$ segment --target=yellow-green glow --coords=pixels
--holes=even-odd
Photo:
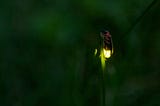
[[[111,56],[111,50],[105,49],[103,47],[103,54],[105,58],[110,58]]]
[[[95,49],[95,51],[94,55],[98,54],[97,53],[97,49]]]
[[[100,52],[101,64],[103,72],[104,71],[106,64],[105,63],[107,58],[110,58],[112,53],[114,52],[111,52],[111,50],[103,48],[102,48]]]
[[[101,47],[100,52],[101,65],[103,72],[105,70],[106,64],[105,63],[108,58],[110,58],[113,53],[114,52],[106,48],[102,48]],[[98,51],[97,50],[96,48],[94,54],[96,56]]]
[[[106,57],[105,59],[103,49],[102,48],[100,52],[101,64],[103,72],[105,68],[105,63]]]

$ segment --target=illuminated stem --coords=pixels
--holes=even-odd
[[[102,47],[100,53],[101,62],[101,66],[103,73],[105,69],[105,64],[106,66],[105,62],[106,58],[105,60],[103,50]]]
[[[106,59],[104,57],[103,49],[101,49],[100,54],[101,61],[101,65],[102,71],[100,71],[101,87],[101,106],[105,106],[105,76],[104,78],[105,68],[106,66],[105,61]]]

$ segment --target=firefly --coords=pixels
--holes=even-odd
[[[101,53],[102,51],[101,56],[102,56],[106,59],[111,57],[111,56],[113,53],[113,46],[112,39],[111,35],[109,31],[104,31],[100,33],[100,35],[102,39],[102,49]]]

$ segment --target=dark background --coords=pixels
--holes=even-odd
[[[99,34],[101,30],[108,29],[112,36],[114,47],[114,53],[111,58],[107,61],[107,65],[105,70],[106,102],[106,106],[160,106],[160,40],[160,0],[2,0],[0,3],[0,106],[100,106],[100,90],[101,85],[99,72],[101,71],[100,58],[95,56],[94,55],[94,49],[98,47],[99,43]]]

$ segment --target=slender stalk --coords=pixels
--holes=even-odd
[[[103,72],[101,70],[101,103],[102,105],[100,106],[105,106],[105,98],[106,100],[105,93],[105,83],[104,72],[103,74],[104,70]]]
[[[154,5],[155,4],[156,4],[158,0],[153,0],[142,13],[135,21],[132,25],[127,31],[124,35],[128,35],[135,27],[143,18],[147,13]]]
[[[102,71],[100,71],[101,87],[101,106],[105,106],[105,98],[106,100],[105,95],[105,75],[104,77],[105,73],[105,66],[106,68],[105,59],[103,55],[105,54],[103,54],[103,50],[101,49],[100,55],[101,61],[101,67]]]

